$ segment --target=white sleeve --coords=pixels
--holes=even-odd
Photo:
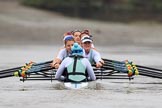
[[[65,67],[66,63],[67,65],[67,59],[69,58],[67,58],[63,60],[58,69],[55,76],[55,79],[60,79],[60,78],[64,71]]]
[[[93,50],[92,55],[93,58],[96,63],[100,62],[101,61],[101,57],[100,53],[95,50]]]
[[[64,59],[65,49],[61,49],[58,54],[56,58],[60,59],[62,61]]]

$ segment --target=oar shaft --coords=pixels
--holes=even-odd
[[[35,66],[36,68],[40,70],[43,69],[50,67],[52,67],[48,64],[44,64],[44,65],[40,67],[37,65],[38,67]],[[13,73],[19,70],[20,69],[14,69],[16,70],[6,71],[2,73],[0,73],[0,75],[4,75],[9,73]]]
[[[145,72],[140,72],[139,75],[150,77],[162,79],[162,76],[160,76],[152,74]]]
[[[145,71],[145,72],[154,74],[161,75],[162,75],[162,73],[161,72],[157,72],[155,71],[143,69],[139,68],[138,71],[141,72]]]
[[[6,74],[8,75],[4,75],[0,76],[0,78],[5,78],[15,76],[12,74]]]
[[[23,66],[18,67],[9,69],[2,70],[1,69],[0,74],[6,73],[4,72],[8,73],[6,72],[12,72],[17,70],[21,68]]]
[[[144,66],[138,65],[136,65],[138,69],[139,68],[146,69],[155,71],[159,71],[162,72],[162,70],[160,69],[153,68]]]
[[[9,72],[7,73],[12,72],[19,70],[21,67],[24,67],[22,66],[18,67],[9,69],[2,70],[1,69],[0,74],[2,74],[6,72]],[[38,63],[33,64],[33,66],[44,65],[45,64],[50,65],[48,64],[52,63],[52,59],[51,61],[49,61]]]
[[[50,64],[52,61],[53,60],[49,61],[38,63],[33,64],[32,67],[36,69],[36,68],[39,70],[35,71],[31,71],[34,72],[38,72],[43,71],[47,70],[45,71],[52,69],[53,69]],[[20,67],[15,67],[17,68],[8,69],[0,71],[0,78],[2,78],[11,77],[15,75],[13,74],[17,71],[20,71],[18,70],[22,68]]]

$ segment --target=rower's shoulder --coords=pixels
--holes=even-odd
[[[100,53],[99,52],[96,48],[91,48],[92,51]]]
[[[59,51],[63,51],[67,49],[65,47],[61,47],[60,46]]]
[[[59,53],[66,53],[67,52],[66,48],[60,48],[58,52]]]
[[[68,63],[68,62],[72,61],[72,58],[70,57],[66,57],[62,62]]]
[[[80,59],[84,62],[82,63],[86,63],[90,61],[86,58],[85,58]]]

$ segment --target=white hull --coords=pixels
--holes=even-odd
[[[75,83],[69,82],[65,82],[64,85],[66,89],[82,89],[88,87],[88,82]]]
[[[96,81],[92,81],[88,82],[82,82],[78,83],[68,82],[59,82],[56,84],[55,84],[57,89],[62,89],[60,90],[65,89],[72,89],[70,90],[75,89],[96,89],[96,83],[97,85]]]
[[[77,89],[98,89],[98,83],[96,81],[82,82],[78,83],[70,82],[63,82],[57,81],[59,82],[55,84],[55,87],[60,90],[67,89],[73,90],[74,88],[74,90]]]

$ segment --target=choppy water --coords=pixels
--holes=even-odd
[[[14,77],[10,78],[0,79],[0,108],[23,108],[21,107],[28,108],[63,108],[67,107],[72,108],[91,108],[89,107],[96,108],[102,107],[115,108],[159,108],[162,104],[161,102],[162,98],[162,79],[151,78],[142,76],[136,76],[134,80],[131,81],[127,80],[115,79],[103,80],[99,80],[96,82],[100,85],[100,89],[94,89],[72,90],[58,90],[56,87],[58,81],[49,82],[51,81],[36,81],[20,82],[18,78]],[[36,62],[39,62],[51,60],[55,55],[58,48],[56,45],[55,47],[49,46],[0,46],[0,70],[5,69],[12,67],[16,67],[21,65],[32,60]],[[157,67],[159,68],[162,67],[162,63],[161,59],[162,53],[161,48],[135,47],[126,47],[105,47],[103,48],[99,47],[97,48],[101,53],[103,57],[116,60],[123,60],[127,59],[132,60],[137,64],[148,66]]]

